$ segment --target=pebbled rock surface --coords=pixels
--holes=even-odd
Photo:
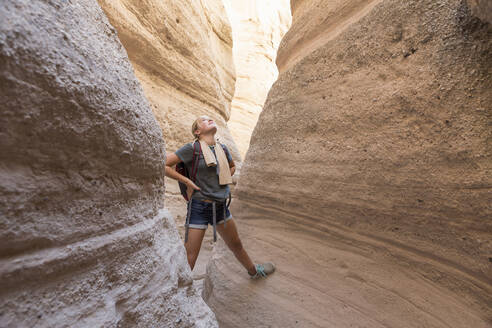
[[[492,323],[492,210],[491,206],[492,186],[492,37],[490,25],[474,17],[465,0],[306,1],[292,1],[293,25],[282,41],[277,59],[280,73],[270,92],[252,137],[250,147],[244,162],[232,212],[239,222],[239,232],[246,248],[256,262],[271,260],[277,264],[277,272],[266,280],[253,282],[225,248],[219,246],[209,267],[205,291],[206,302],[216,311],[220,326],[231,327],[263,326],[303,327],[489,327]]]
[[[163,209],[165,148],[162,134],[115,31],[95,0],[65,1],[39,1],[16,0],[2,2],[0,16],[0,150],[2,154],[0,171],[0,327],[168,327],[217,327],[214,315],[202,300],[193,284],[185,254],[172,217]]]
[[[135,74],[141,84],[166,141],[167,151],[173,152],[183,145],[193,140],[191,133],[191,124],[197,116],[208,115],[214,118],[219,126],[218,135],[231,151],[239,167],[241,158],[227,125],[231,114],[231,102],[234,94],[235,72],[232,54],[232,31],[223,4],[220,0],[194,1],[123,0],[112,1],[98,0],[109,19],[110,23],[114,26],[134,68]],[[166,205],[179,221],[183,220],[186,209],[176,181],[167,178]]]
[[[290,26],[291,22],[290,5],[288,0],[260,1],[225,0],[224,4],[231,22],[234,44],[233,51],[237,77],[234,97],[232,101],[231,118],[228,124],[243,159],[246,154],[252,133],[267,96],[267,94],[278,75],[275,59],[280,42]]]
[[[490,0],[467,0],[471,10],[474,15],[478,17],[485,22],[492,24],[492,1]]]

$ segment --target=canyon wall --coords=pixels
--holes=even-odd
[[[492,1],[490,0],[467,0],[473,14],[482,20],[489,23],[492,23]]]
[[[191,126],[195,118],[201,115],[208,115],[215,119],[219,127],[218,136],[229,148],[235,161],[240,164],[241,158],[227,126],[231,113],[231,101],[234,94],[235,74],[232,52],[232,33],[223,4],[218,0],[211,1],[195,0],[190,2],[147,0],[143,1],[131,0],[98,0],[102,8],[117,31],[119,37],[128,54],[136,75],[141,84],[155,116],[161,127],[168,151],[173,152],[186,143],[192,141]],[[176,180],[166,179],[166,205],[181,221],[185,213],[185,204],[180,194]]]
[[[74,2],[17,0],[2,2],[0,16],[0,134],[2,158],[0,164],[0,327],[169,327],[217,327],[215,316],[202,300],[193,284],[184,249],[171,216],[163,207],[165,149],[161,130],[154,117],[118,36],[95,0],[82,0]]]
[[[280,44],[277,62],[280,73],[270,92],[254,132],[237,187],[232,212],[238,221],[243,243],[255,261],[272,260],[277,263],[277,272],[264,281],[253,284],[224,246],[218,248],[209,266],[205,294],[206,301],[216,312],[220,325],[231,327],[266,325],[289,327],[383,327],[489,327],[492,323],[492,146],[492,30],[489,24],[474,17],[465,0],[415,0],[337,1],[305,0],[291,2],[294,23]]]
[[[261,1],[224,0],[232,28],[234,44],[233,51],[237,77],[234,97],[232,101],[231,118],[228,125],[235,140],[243,159],[248,149],[252,132],[272,84],[276,80],[278,73],[275,61],[277,50],[281,40],[291,24],[291,17],[289,0]]]

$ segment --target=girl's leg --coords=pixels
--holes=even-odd
[[[219,233],[226,244],[233,253],[238,260],[247,270],[250,275],[254,275],[256,272],[255,266],[248,255],[246,251],[243,247],[236,228],[235,223],[233,219],[226,221],[226,225],[224,228],[224,224],[217,224],[216,228]]]
[[[193,270],[195,264],[198,257],[204,235],[206,230],[202,229],[189,228],[188,237],[188,241],[184,245],[187,253],[187,257],[191,270]]]

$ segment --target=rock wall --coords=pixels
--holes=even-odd
[[[490,0],[467,0],[473,14],[478,17],[482,20],[489,23],[492,23],[492,1]]]
[[[234,93],[235,73],[232,55],[232,33],[223,4],[220,0],[209,1],[195,0],[191,1],[123,0],[114,1],[98,0],[108,17],[110,22],[116,29],[119,37],[128,54],[136,75],[141,84],[156,118],[162,129],[168,151],[174,151],[186,143],[192,141],[191,125],[195,118],[201,115],[208,115],[214,118],[219,126],[218,134],[222,141],[228,145],[236,162],[240,164],[241,158],[226,124],[231,114],[230,104]],[[167,179],[166,205],[180,221],[185,213],[185,206],[177,184],[173,179]]]
[[[239,149],[240,154],[244,158],[248,148],[252,132],[272,84],[276,80],[278,73],[275,61],[278,47],[282,38],[289,28],[291,23],[290,5],[289,0],[263,1],[224,0],[232,28],[234,44],[233,51],[237,77],[234,96],[232,103],[231,118],[228,125]]]
[[[162,134],[115,31],[95,0],[82,0],[74,2],[14,0],[2,2],[0,16],[0,149],[2,156],[0,169],[0,326],[5,327],[162,327],[217,326],[214,315],[204,303],[193,284],[185,253],[172,218],[163,208],[165,151]]]
[[[382,0],[356,0],[352,1],[340,0],[331,1],[315,0],[291,0],[291,8],[293,15],[293,21],[297,19],[297,24],[293,24],[287,35],[283,38],[279,48],[276,63],[280,73],[288,69],[293,66],[305,56],[323,45],[330,40],[336,37],[342,32],[351,24],[357,21],[364,16]]]
[[[227,250],[219,247],[210,265],[206,291],[207,302],[217,313],[219,324],[233,327],[267,325],[288,327],[351,326],[380,327],[489,327],[492,323],[492,220],[491,196],[492,188],[492,33],[489,25],[475,18],[464,0],[426,0],[336,1],[307,0],[292,2],[293,24],[281,43],[277,60],[280,74],[269,95],[256,127],[244,162],[232,212],[239,222],[244,245],[256,261],[271,260],[277,263],[277,272],[265,282],[252,284]]]

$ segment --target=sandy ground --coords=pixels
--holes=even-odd
[[[208,271],[209,275],[205,283],[205,297],[208,304],[215,312],[221,327],[483,327],[492,327],[492,297],[484,295],[483,291],[492,292],[490,280],[472,276],[465,272],[417,253],[382,242],[362,234],[352,233],[321,224],[299,224],[297,219],[285,213],[268,212],[260,207],[247,214],[242,213],[240,220],[236,220],[245,246],[255,261],[274,261],[279,269],[267,279],[252,282],[221,240],[214,250]],[[207,243],[196,270],[201,271],[211,249]]]
[[[410,248],[388,243],[368,234],[354,232],[297,214],[276,211],[251,202],[235,220],[244,246],[255,262],[272,261],[277,265],[277,271],[267,279],[252,281],[220,238],[214,245],[211,227],[207,230],[197,262],[193,271],[194,283],[204,294],[205,299],[216,315],[221,327],[451,327],[492,327],[492,296],[483,296],[485,291],[492,295],[492,285],[489,277],[473,275],[464,268],[440,261],[427,254],[416,252]],[[184,202],[176,195],[174,201],[166,201],[175,213],[180,236],[184,239]]]

